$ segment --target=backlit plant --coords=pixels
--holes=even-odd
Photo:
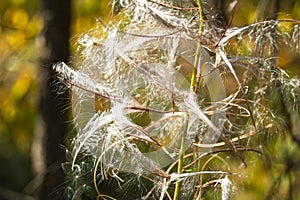
[[[278,58],[280,47],[287,46],[299,54],[299,20],[274,20],[259,22],[240,28],[221,28],[212,20],[214,14],[203,8],[201,1],[153,0],[121,0],[114,2],[114,6],[121,10],[115,20],[106,26],[99,22],[98,26],[85,33],[79,38],[77,51],[73,69],[64,63],[58,63],[53,66],[59,78],[72,92],[72,108],[76,133],[67,152],[68,163],[64,163],[63,167],[68,176],[68,185],[65,194],[71,199],[80,199],[84,195],[99,199],[199,199],[207,194],[211,188],[224,200],[229,199],[234,186],[230,178],[240,175],[230,170],[230,163],[220,153],[231,155],[231,159],[238,160],[246,167],[245,152],[250,151],[260,153],[257,143],[252,142],[252,136],[286,132],[286,114],[295,114],[299,117],[299,105],[300,81],[278,66]],[[233,11],[237,2],[231,4]]]

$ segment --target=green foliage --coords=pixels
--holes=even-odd
[[[33,137],[35,130],[35,123],[38,116],[38,101],[39,63],[41,39],[40,34],[43,27],[43,22],[40,11],[40,1],[36,0],[1,0],[0,7],[0,86],[0,169],[0,184],[3,188],[22,191],[33,179],[30,162],[31,156],[31,146]],[[98,0],[90,1],[79,1],[74,1],[73,17],[74,15],[73,30],[73,34],[84,28],[86,29],[90,26],[95,23],[96,16],[106,16],[105,10],[109,8],[104,4],[107,2]]]
[[[38,6],[38,1],[31,1],[20,0],[10,1],[2,0],[0,6],[0,50],[1,54],[0,59],[0,129],[0,172],[1,186],[16,190],[20,190],[24,188],[32,178],[31,176],[30,157],[30,152],[31,142],[35,126],[35,120],[37,116],[37,77],[36,73],[38,57],[38,52],[35,39],[41,30],[42,26],[41,18],[37,10]]]

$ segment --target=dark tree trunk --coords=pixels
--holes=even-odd
[[[42,0],[42,14],[44,19],[43,42],[40,73],[40,119],[36,131],[36,137],[33,146],[33,167],[36,173],[40,175],[39,189],[37,193],[37,197],[42,200],[47,199],[65,199],[63,196],[63,192],[64,174],[61,168],[61,164],[65,159],[65,152],[62,147],[68,131],[67,121],[68,123],[69,113],[67,109],[69,103],[68,92],[58,95],[55,88],[56,78],[51,66],[58,61],[68,62],[70,54],[69,51],[70,24],[71,20],[71,0]]]

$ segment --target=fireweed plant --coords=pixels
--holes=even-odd
[[[96,27],[83,34],[78,40],[78,47],[74,64],[76,70],[63,63],[57,63],[53,67],[63,85],[71,89],[73,121],[76,132],[66,153],[69,162],[62,165],[68,177],[65,195],[70,199],[80,199],[84,197],[99,199],[200,199],[210,188],[214,188],[215,198],[230,199],[234,186],[231,179],[238,174],[230,170],[230,162],[220,155],[229,155],[246,167],[245,152],[260,153],[259,144],[250,142],[254,136],[286,132],[286,113],[299,114],[300,80],[278,66],[279,47],[286,46],[300,54],[300,26],[297,20],[274,20],[259,22],[240,28],[219,28],[214,16],[200,1],[178,0],[120,0],[113,3],[120,11],[115,21],[105,26],[101,23]],[[236,2],[231,3],[232,11],[231,22]]]

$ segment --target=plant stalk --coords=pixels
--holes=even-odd
[[[188,122],[188,120],[189,116],[187,112],[186,114],[184,124],[184,128],[183,133],[181,138],[181,142],[179,156],[177,171],[177,172],[179,175],[182,171],[183,167],[184,151],[185,136],[187,132]],[[178,200],[178,198],[180,191],[180,182],[178,179],[175,186],[175,188],[173,200]]]
[[[192,92],[196,92],[199,83],[201,71],[200,73],[200,61],[201,43],[201,38],[203,27],[203,22],[204,18],[202,8],[202,4],[201,0],[198,0],[199,16],[199,37],[197,45],[197,49],[195,55],[194,62],[194,66],[191,79],[190,91]]]

